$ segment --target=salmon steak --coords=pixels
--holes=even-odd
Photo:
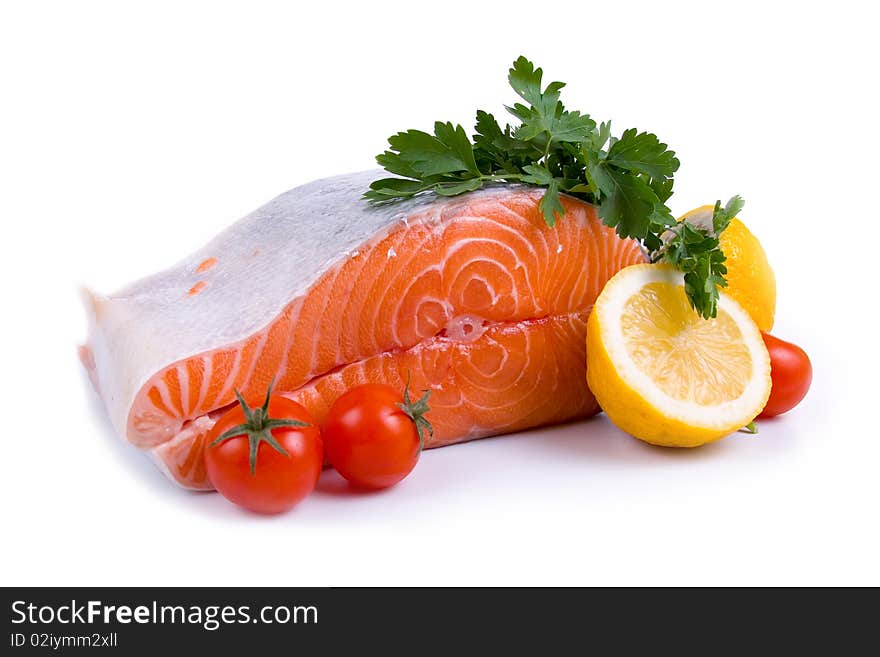
[[[90,324],[89,339],[79,352],[117,433],[150,455],[171,480],[190,489],[212,489],[204,467],[205,436],[218,417],[235,402],[234,389],[256,403],[274,379],[276,392],[303,404],[320,423],[333,402],[348,389],[361,383],[386,383],[402,391],[409,378],[412,391],[429,390],[433,436],[425,439],[428,448],[590,416],[599,409],[586,384],[585,334],[588,314],[607,280],[625,266],[646,261],[637,241],[621,239],[597,218],[595,206],[563,196],[564,215],[550,228],[539,210],[542,188],[504,184],[449,198],[428,194],[392,204],[371,206],[361,196],[381,172],[371,171],[319,180],[288,191],[237,222],[183,262],[107,296],[86,293]]]

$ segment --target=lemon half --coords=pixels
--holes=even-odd
[[[695,447],[721,438],[751,422],[762,411],[770,392],[770,358],[758,328],[749,315],[733,298],[721,292],[716,319],[706,320],[697,315],[686,298],[682,273],[669,265],[634,265],[621,270],[606,284],[589,317],[587,331],[587,381],[602,409],[619,428],[646,442],[664,446]]]

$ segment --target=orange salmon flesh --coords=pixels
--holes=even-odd
[[[274,212],[258,211],[230,229],[234,234],[228,241],[221,237],[176,267],[113,297],[91,297],[92,335],[83,357],[101,395],[124,399],[107,401],[114,423],[130,442],[148,451],[171,479],[186,488],[211,489],[203,461],[205,436],[222,410],[234,403],[234,389],[256,404],[274,378],[276,391],[304,405],[321,422],[338,396],[357,384],[382,382],[402,390],[410,378],[413,392],[429,389],[434,436],[425,442],[428,448],[590,416],[599,409],[585,381],[585,337],[587,316],[606,281],[624,266],[646,261],[639,243],[622,239],[598,220],[594,207],[572,198],[563,197],[564,215],[553,228],[546,225],[538,206],[543,190],[520,186],[503,186],[448,199],[435,198],[388,209],[357,208],[366,217],[381,214],[371,225],[354,230],[343,216],[323,223],[305,218],[272,224]],[[297,254],[303,273],[273,250],[273,232],[286,231],[282,240],[297,255],[296,230],[323,255]],[[321,210],[328,213],[347,213],[330,191]],[[340,185],[365,190],[370,176],[355,174]],[[154,332],[138,327],[136,336],[124,336],[141,317]],[[292,214],[321,201],[307,195]],[[205,327],[207,338],[184,324],[189,320]],[[367,204],[349,192],[346,204]],[[270,276],[289,277],[287,283],[262,279]],[[348,241],[334,246],[338,233]],[[177,338],[185,345],[164,344]],[[185,304],[205,304],[194,310]]]

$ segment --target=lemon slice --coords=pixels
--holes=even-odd
[[[589,317],[587,331],[587,381],[602,409],[619,428],[646,442],[663,446],[693,447],[722,438],[752,421],[762,411],[770,392],[770,360],[759,329],[746,311],[731,297],[721,292],[716,319],[706,320],[697,315],[686,298],[682,273],[668,265],[633,265],[622,270],[607,283]]]

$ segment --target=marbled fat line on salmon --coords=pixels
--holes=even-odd
[[[117,431],[150,455],[175,482],[190,488],[210,488],[202,460],[204,437],[223,408],[234,402],[234,389],[256,401],[275,377],[276,391],[304,404],[321,422],[333,401],[346,389],[364,382],[385,382],[402,389],[410,375],[415,391],[430,387],[434,437],[427,442],[428,448],[582,417],[598,411],[585,382],[585,331],[587,315],[606,281],[622,267],[646,260],[638,242],[620,239],[597,219],[594,207],[564,196],[565,216],[551,229],[537,207],[544,190],[525,186],[501,185],[449,199],[431,195],[371,208],[360,196],[379,172],[372,171],[321,180],[291,190],[234,224],[202,249],[170,269],[136,283],[110,297],[87,296],[92,320],[89,344],[81,353]]]

